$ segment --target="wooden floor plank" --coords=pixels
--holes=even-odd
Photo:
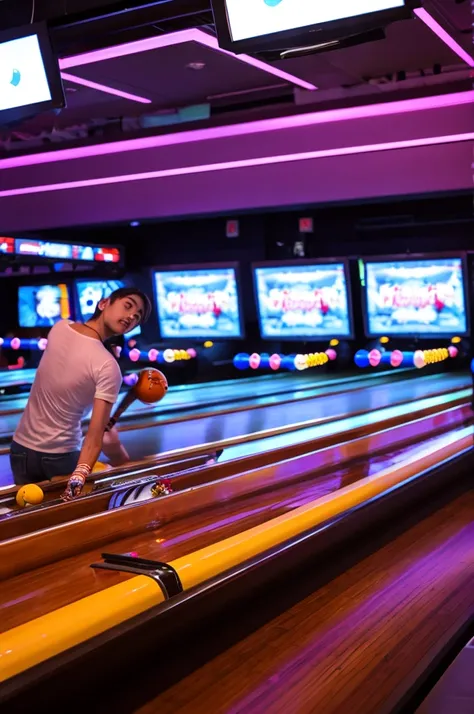
[[[142,714],[204,714],[208,712],[215,714],[381,714],[386,701],[402,682],[409,681],[418,661],[435,648],[441,633],[459,623],[474,607],[474,492],[470,492],[414,526],[378,551],[240,641],[156,697],[151,695],[159,689],[160,670],[135,678],[133,687],[147,693],[149,701],[140,705],[132,691],[121,695],[120,711],[132,711]]]

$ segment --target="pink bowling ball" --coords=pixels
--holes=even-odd
[[[458,353],[458,348],[452,345],[448,347],[448,352],[450,357],[453,358],[457,357]]]
[[[391,354],[390,359],[390,363],[392,367],[399,367],[401,364],[403,360],[403,355],[401,351],[399,350],[394,350]]]
[[[381,358],[381,354],[379,350],[375,349],[374,349],[369,352],[369,353],[368,357],[370,366],[375,367],[377,367],[380,363]]]
[[[281,364],[281,358],[279,354],[272,354],[269,359],[269,365],[272,370],[276,371],[280,368]]]
[[[249,360],[249,364],[250,368],[255,370],[259,368],[261,359],[260,355],[258,353],[254,353],[250,356]]]
[[[129,357],[131,361],[136,362],[140,359],[140,351],[137,349],[132,349],[129,354]]]
[[[332,361],[336,360],[337,356],[337,354],[335,350],[331,348],[330,348],[326,350],[325,353],[329,360]]]

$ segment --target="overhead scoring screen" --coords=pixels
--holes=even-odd
[[[344,263],[337,263],[259,267],[254,269],[257,298],[262,338],[303,339],[309,338],[320,339],[339,337],[350,337],[352,332],[345,267]]]
[[[230,34],[234,42],[316,25],[395,8],[402,8],[405,0],[334,0],[327,2],[312,0],[226,0],[226,9]]]
[[[462,258],[437,258],[418,260],[397,260],[390,262],[366,262],[365,267],[366,274],[367,334],[371,336],[392,335],[449,336],[466,334],[468,328],[465,299]]]
[[[38,38],[36,34],[0,43],[0,111],[7,110],[29,105],[50,101],[52,97]]]
[[[235,268],[203,268],[201,269],[186,269],[155,272],[154,277],[157,305],[161,335],[165,338],[240,338],[242,333],[236,273]]]

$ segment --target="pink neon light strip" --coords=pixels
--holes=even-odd
[[[272,156],[202,165],[191,166],[133,174],[111,176],[107,177],[27,187],[0,191],[0,198],[42,193],[132,182],[178,176],[222,171],[240,168],[245,168],[343,156],[437,145],[470,141],[474,140],[474,132],[468,133],[431,137],[377,144],[338,148],[278,156]]]
[[[438,23],[426,9],[422,8],[418,8],[414,10],[415,15],[431,30],[455,53],[470,67],[474,67],[474,58],[460,46],[458,42]]]
[[[152,104],[151,100],[146,98],[119,90],[111,87],[78,77],[65,72],[61,72],[61,78],[67,81],[96,90],[119,97],[144,104]]]
[[[474,103],[474,90],[443,95],[354,107],[281,117],[238,124],[151,136],[101,144],[0,159],[0,169],[15,168],[116,154],[132,151],[147,150],[168,146],[274,131],[304,127],[335,122],[397,115],[418,111],[423,111]]]
[[[252,66],[285,81],[311,91],[318,89],[315,85],[266,63],[247,55],[236,55],[220,48],[216,39],[200,30],[196,28],[177,32],[106,48],[99,50],[58,60],[61,70],[86,65],[148,51],[181,44],[193,41]]]

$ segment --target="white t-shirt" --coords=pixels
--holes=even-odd
[[[82,439],[81,420],[92,407],[94,397],[114,404],[117,399],[122,381],[120,369],[116,361],[99,340],[76,332],[69,321],[60,321],[49,332],[47,347],[41,359],[26,407],[13,438],[18,444],[34,450],[49,453],[65,453],[80,450]]]

